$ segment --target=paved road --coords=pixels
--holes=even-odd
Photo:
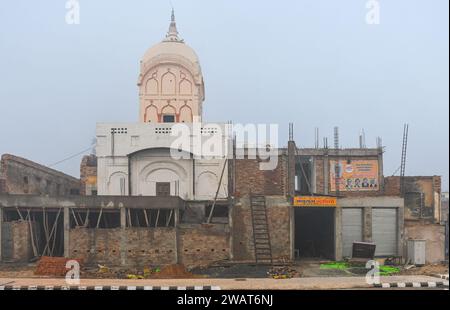
[[[184,286],[219,286],[222,290],[249,289],[257,290],[278,289],[299,290],[322,289],[342,289],[365,288],[372,288],[372,286],[367,284],[364,277],[313,277],[309,278],[298,278],[277,280],[268,278],[248,279],[213,279],[209,278],[197,279],[145,279],[139,280],[117,279],[82,279],[79,285],[86,286]],[[0,278],[0,286],[4,285],[25,286],[63,286],[67,285],[64,279],[41,278]],[[390,276],[388,277],[382,277],[382,282],[388,283],[399,282],[432,282],[443,281],[437,278],[428,276]]]

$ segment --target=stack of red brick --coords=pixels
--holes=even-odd
[[[81,265],[83,260],[77,259],[73,259],[62,257],[53,257],[43,256],[39,261],[35,273],[36,275],[55,276],[65,276],[69,270],[73,268],[73,266],[69,266],[69,268],[66,268],[66,265],[69,260],[75,260]]]

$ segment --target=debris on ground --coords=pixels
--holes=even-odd
[[[193,278],[195,275],[190,272],[186,270],[185,266],[181,264],[174,264],[166,266],[165,266],[156,272],[152,273],[149,278],[154,278],[158,279],[165,278]]]
[[[404,268],[401,272],[402,275],[427,275],[432,276],[436,274],[448,274],[449,270],[448,265],[444,264],[428,264],[430,265],[420,266],[411,265],[412,267],[408,266]]]
[[[66,267],[67,262],[73,260],[77,261],[82,266],[82,260],[78,259],[69,258],[61,257],[56,257],[42,256],[38,262],[37,266],[35,270],[35,275],[48,276],[65,276],[70,269]]]
[[[161,270],[160,267],[150,268],[151,267],[146,267],[141,271],[139,271],[135,274],[127,274],[126,277],[128,279],[144,279],[155,278],[155,276],[159,274]]]
[[[144,279],[144,276],[140,275],[131,274],[127,274],[127,279]]]
[[[271,269],[270,269],[268,273],[269,277],[273,278],[274,279],[289,279],[298,276],[298,274],[297,270],[290,268],[292,267],[286,266],[282,266],[284,267],[274,267]]]
[[[98,264],[99,270],[97,270],[101,273],[105,273],[109,272],[110,269],[106,266]]]
[[[328,263],[320,264],[320,269],[326,269],[339,270],[356,274],[365,274],[369,269],[366,268],[365,265],[357,264],[353,264],[349,262],[332,262]],[[382,276],[388,276],[392,275],[397,274],[401,271],[400,267],[389,265],[379,265],[379,274]]]
[[[98,265],[98,268],[87,267],[82,270],[82,278],[101,278],[105,279],[109,278],[122,279],[168,279],[193,278],[197,276],[189,272],[188,272],[184,266],[179,264],[174,264],[161,267],[157,266],[151,266],[131,268],[115,267],[110,267],[103,265]]]

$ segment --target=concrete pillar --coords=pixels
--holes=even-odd
[[[317,193],[317,183],[316,168],[316,158],[314,157],[312,157],[311,166],[312,164],[311,175],[311,180],[310,184],[312,193]]]
[[[126,253],[127,249],[126,226],[126,208],[121,206],[120,211],[120,223],[121,227],[120,238],[121,238],[120,243],[120,249],[121,265],[126,265]]]
[[[379,187],[381,192],[384,193],[384,181],[383,164],[383,153],[382,149],[381,149],[378,155],[378,167],[379,171],[378,175],[379,181]]]
[[[0,207],[0,262],[2,262],[2,235],[3,219],[3,209],[4,208]]]
[[[70,246],[69,242],[70,238],[69,233],[70,235],[70,218],[69,207],[64,207],[63,218],[64,239],[64,256],[65,258],[69,258],[70,254]]]
[[[342,256],[342,208],[340,207],[336,207],[335,210],[335,260],[340,261],[341,261],[343,257]]]
[[[234,202],[230,200],[230,203],[228,209],[228,213],[229,231],[229,239],[230,257],[229,257],[231,261],[234,259],[234,255],[233,238],[234,233],[233,232],[233,209]]]
[[[175,238],[175,260],[178,265],[180,263],[179,252],[179,232],[180,214],[179,209],[175,209],[174,214],[174,220]]]
[[[329,177],[330,173],[329,168],[329,158],[328,154],[325,154],[323,158],[323,171],[324,175],[323,176],[323,180],[324,194],[327,195],[329,194]]]
[[[404,206],[400,206],[397,210],[398,223],[397,224],[397,237],[398,253],[397,255],[404,257],[406,257],[405,252],[404,254],[405,244],[404,223]]]
[[[295,194],[295,173],[296,153],[296,145],[294,141],[288,141],[288,174],[287,172],[288,178],[288,196],[292,198]]]
[[[290,207],[289,205],[290,219],[290,247],[291,249],[290,254],[290,258],[293,262],[295,259],[295,207],[291,205]]]
[[[372,207],[367,207],[363,208],[363,238],[364,242],[372,242]]]

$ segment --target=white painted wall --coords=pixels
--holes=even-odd
[[[178,196],[187,200],[210,200],[214,198],[218,187],[220,176],[227,158],[231,158],[232,151],[231,144],[231,138],[226,131],[225,124],[202,125],[204,134],[192,132],[194,124],[183,124],[192,131],[190,143],[181,146],[181,158],[172,158],[170,149],[178,137],[171,134],[174,124],[118,123],[102,124],[97,124],[97,145],[96,149],[98,160],[98,195],[128,195],[131,186],[131,195],[155,196],[156,192],[156,182],[171,182],[171,195]],[[213,142],[222,144],[222,151],[219,156],[204,158],[201,151],[202,146],[210,146]],[[218,198],[227,198],[228,178],[228,170],[225,166]],[[195,140],[201,138],[200,147],[194,148]]]

